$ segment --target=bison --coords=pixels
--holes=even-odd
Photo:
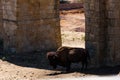
[[[66,71],[69,71],[70,69],[71,63],[76,63],[81,62],[82,63],[82,67],[81,70],[84,70],[82,69],[87,68],[88,61],[90,58],[88,51],[86,49],[80,48],[66,47],[61,47],[59,48],[58,48],[56,52],[49,52],[47,53],[47,57],[51,66],[55,69],[56,69],[57,65],[59,65],[65,67],[66,67]]]

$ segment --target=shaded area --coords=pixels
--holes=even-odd
[[[73,63],[72,66],[70,67],[72,67],[70,72],[66,72],[65,70],[66,69],[62,67],[58,67],[57,70],[53,70],[50,66],[47,59],[46,58],[46,52],[34,52],[32,53],[28,53],[24,54],[26,53],[20,54],[12,54],[0,55],[0,58],[5,61],[8,61],[11,65],[11,63],[19,66],[22,66],[20,70],[22,70],[22,67],[30,68],[34,68],[42,71],[41,73],[39,70],[39,72],[44,75],[42,75],[38,74],[41,76],[46,77],[44,76],[49,77],[54,77],[58,76],[59,77],[63,77],[63,78],[67,76],[65,75],[69,76],[78,77],[94,75],[105,76],[112,75],[116,75],[120,74],[120,66],[110,67],[93,68],[88,69],[84,71],[81,71],[79,66],[76,65],[76,67]],[[36,74],[32,71],[27,71],[30,72],[31,72],[32,75],[32,73]],[[49,72],[44,71],[46,70],[49,70]]]
[[[120,64],[119,66],[111,67],[106,67],[96,68],[92,68],[82,71],[80,69],[76,68],[73,69],[69,72],[61,71],[63,72],[55,72],[50,74],[46,74],[49,76],[53,76],[63,74],[75,73],[75,72],[79,73],[83,73],[84,75],[81,76],[92,75],[96,75],[103,76],[116,75],[120,74]]]
[[[37,68],[42,69],[49,69],[48,60],[47,62],[46,56],[46,52],[33,52],[29,53],[23,53],[19,54],[21,53],[17,54],[13,53],[15,54],[10,53],[12,54],[4,54],[0,55],[0,59],[4,60],[2,61],[7,61],[16,65],[22,66],[25,67]]]
[[[102,75],[100,76],[109,75],[115,75],[119,74],[120,70],[120,64],[119,66],[111,67],[107,67],[95,68],[89,69],[89,70],[84,72],[84,73],[89,74]]]

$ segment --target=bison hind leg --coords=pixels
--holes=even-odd
[[[84,67],[84,62],[82,60],[82,64],[81,71],[83,71]]]
[[[86,69],[87,69],[88,62],[85,60],[86,61],[82,61],[82,65],[81,70],[82,71]]]

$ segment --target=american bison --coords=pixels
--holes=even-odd
[[[61,47],[59,48],[58,48],[56,52],[49,52],[47,53],[47,57],[51,66],[55,69],[57,66],[58,65],[65,67],[66,67],[66,71],[69,71],[70,69],[71,62],[72,63],[76,63],[81,62],[82,64],[82,68],[80,69],[84,70],[82,69],[87,68],[88,60],[89,58],[90,60],[90,57],[88,51],[86,49],[80,48],[65,47]]]

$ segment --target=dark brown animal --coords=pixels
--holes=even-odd
[[[57,67],[56,63],[57,65],[57,56],[56,52],[48,52],[47,55],[47,59],[49,60],[49,64],[55,69]]]
[[[58,48],[59,49],[55,52],[49,53],[47,53],[47,56],[52,67],[53,65],[53,68],[56,68],[58,64],[59,65],[65,67],[66,67],[66,71],[69,71],[70,69],[71,62],[72,63],[76,63],[81,62],[82,64],[82,68],[81,69],[87,68],[88,60],[89,58],[90,60],[90,57],[88,51],[82,48],[78,48],[66,47],[62,47]]]

